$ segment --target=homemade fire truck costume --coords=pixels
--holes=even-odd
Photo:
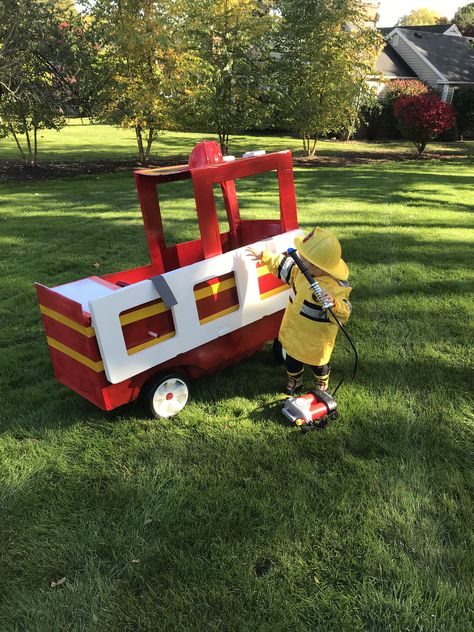
[[[248,357],[277,336],[289,292],[289,286],[273,276],[265,265],[257,264],[245,255],[245,246],[252,244],[275,253],[283,252],[302,233],[298,228],[291,153],[286,151],[225,162],[216,143],[205,142],[197,145],[191,154],[188,165],[135,171],[135,178],[151,260],[149,265],[101,276],[94,276],[51,288],[36,283],[37,293],[56,379],[103,409],[110,410],[134,400],[144,392],[153,415],[167,418],[180,411],[189,399],[189,380],[217,370]],[[157,189],[167,183],[187,179],[192,180],[201,239],[167,246],[164,239]],[[274,220],[243,220],[240,216],[234,180],[270,171],[277,173],[281,216]],[[220,233],[213,188],[214,183],[221,186],[229,227],[228,231]]]

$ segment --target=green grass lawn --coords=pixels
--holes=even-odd
[[[266,347],[252,359],[194,383],[193,400],[175,421],[149,420],[138,402],[108,415],[54,381],[33,287],[34,280],[50,285],[147,263],[146,244],[131,173],[0,185],[1,344],[0,509],[1,542],[0,625],[1,632],[102,631],[291,631],[470,632],[473,628],[473,501],[472,331],[474,166],[472,158],[295,170],[299,215],[303,228],[319,224],[338,233],[352,274],[354,315],[349,326],[359,348],[361,366],[357,381],[338,391],[341,419],[323,432],[306,435],[282,425],[277,401],[285,378]],[[188,182],[173,186],[163,203],[169,241],[192,238],[197,232]],[[272,175],[237,184],[246,217],[277,214],[276,188]],[[334,378],[351,369],[351,358],[341,337],[334,356]],[[168,142],[169,153],[188,152],[186,134]],[[120,155],[133,144],[110,130]],[[265,147],[284,147],[288,139],[273,138]],[[66,578],[56,589],[50,582]],[[253,137],[241,145],[252,148]]]
[[[39,151],[38,156],[39,161],[129,160],[135,159],[137,155],[136,139],[133,131],[102,124],[90,125],[81,123],[80,119],[71,119],[68,125],[60,131],[44,130],[39,133],[38,142]],[[400,141],[367,143],[358,141],[345,142],[319,141],[316,152],[322,156],[339,156],[342,152],[356,155],[363,151],[378,154],[389,152],[400,154],[415,151],[412,147],[405,142]],[[212,133],[172,132],[163,132],[153,146],[153,156],[158,159],[166,159],[174,156],[187,157],[196,142],[207,139],[217,139]],[[229,152],[239,155],[248,150],[265,148],[268,152],[286,149],[301,152],[303,143],[300,139],[287,136],[255,136],[233,135],[230,139]],[[470,143],[434,143],[428,146],[426,152],[433,151],[444,154],[465,153]],[[0,139],[0,160],[19,160],[19,153],[13,139]]]

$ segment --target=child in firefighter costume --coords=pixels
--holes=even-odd
[[[258,252],[249,246],[248,253],[268,267],[269,271],[291,287],[291,293],[274,348],[276,355],[282,357],[286,365],[288,381],[286,391],[289,396],[301,389],[303,382],[304,364],[311,367],[316,388],[326,391],[328,387],[330,368],[329,363],[339,328],[327,310],[315,301],[307,280],[291,257],[285,254],[273,254],[267,251]],[[347,266],[341,257],[341,246],[336,237],[329,232],[318,227],[304,237],[297,237],[294,242],[299,255],[311,274],[318,282],[322,290],[329,295],[333,303],[333,311],[342,324],[347,323],[351,313],[351,305],[348,299],[352,288],[348,281],[349,272]]]

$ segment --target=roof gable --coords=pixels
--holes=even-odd
[[[438,71],[444,75],[449,82],[474,82],[474,49],[471,47],[468,39],[463,37],[446,37],[439,33],[418,29],[400,28],[401,33],[416,49],[418,53],[434,66]]]
[[[458,33],[462,38],[462,35],[457,28],[454,22],[450,24],[433,25],[407,26],[401,26],[385,27],[379,28],[379,31],[385,36],[397,28],[398,29],[419,31],[432,32],[432,33],[445,34]]]
[[[375,67],[376,71],[382,73],[384,77],[391,77],[406,78],[410,77],[417,78],[417,74],[412,69],[394,49],[388,42],[378,57]]]

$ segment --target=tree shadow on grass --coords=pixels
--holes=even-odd
[[[381,330],[376,339],[383,345],[383,332],[387,327],[389,350],[398,348],[392,328],[399,317],[405,341],[398,351],[405,356],[400,362],[385,359],[369,370],[372,360],[361,359],[361,376],[359,380],[364,380],[364,373],[371,377],[366,386],[376,388],[388,380],[397,382],[399,376],[410,375],[410,383],[404,385],[422,398],[427,381],[443,383],[446,373],[450,373],[450,383],[459,385],[462,391],[466,382],[464,369],[439,361],[433,366],[433,361],[407,355],[416,351],[416,345],[465,340],[466,332],[463,314],[445,305],[441,312],[418,309],[410,303],[406,306],[400,304],[390,311],[381,308],[380,301],[390,298],[446,299],[466,296],[472,286],[468,279],[455,278],[451,281],[414,282],[408,277],[374,287],[361,283],[355,290],[362,301],[360,313],[363,336]],[[84,416],[99,420],[112,419],[131,413],[119,411],[112,416],[97,412],[94,407],[52,380],[49,360],[33,289],[31,295],[20,303],[12,296],[12,314],[18,313],[18,326],[9,334],[10,348],[2,357],[5,374],[5,401],[10,412],[4,419],[5,428],[10,428],[10,415],[16,427],[36,428],[41,427],[51,428],[58,427],[56,419],[71,420],[69,406],[76,408],[78,420]],[[221,402],[233,397],[248,399],[261,396],[272,398],[276,393],[275,371],[279,371],[266,351],[258,356],[265,366],[244,363],[223,373],[223,377],[211,377],[201,382],[204,386],[197,389],[199,400],[209,405],[213,398]],[[444,244],[390,236],[396,244],[393,251],[397,264],[414,263],[445,270],[465,265],[472,255],[468,246],[451,249],[449,244]],[[346,245],[353,261],[363,267],[379,264],[387,258],[387,252],[383,246],[367,250],[366,240],[361,238],[348,239]],[[25,279],[25,270],[21,268],[9,278],[8,287],[19,287],[17,282],[30,284],[34,279]],[[247,371],[256,375],[266,374],[265,380],[250,382],[244,378]],[[374,300],[375,320],[371,326],[371,304]],[[351,327],[357,341],[357,319]],[[445,335],[440,336],[440,325],[446,322]],[[47,230],[43,233],[45,248],[47,244]],[[363,347],[371,341],[360,338]],[[434,252],[439,259],[433,267]],[[63,280],[68,280],[62,267]],[[50,402],[59,398],[52,408]],[[399,387],[403,389],[404,383],[402,378]],[[67,425],[75,421],[63,421]]]
[[[4,304],[14,322],[8,340],[15,351],[2,355],[11,392],[16,393],[11,411],[22,410],[18,389],[33,389],[35,406],[41,411],[41,390],[37,388],[38,376],[48,375],[49,360],[41,327],[32,282],[38,280],[53,285],[86,276],[111,272],[147,262],[146,245],[139,214],[111,219],[98,216],[94,211],[83,214],[68,211],[66,222],[63,214],[52,206],[35,222],[28,216],[12,216],[2,225],[2,235],[6,240],[2,246],[2,254],[7,262],[8,278],[5,284]],[[446,271],[464,269],[472,258],[472,250],[467,243],[457,244],[447,241],[419,239],[403,230],[410,225],[405,222],[391,224],[385,235],[378,228],[387,228],[383,222],[371,222],[364,232],[344,240],[344,248],[363,281],[355,283],[355,297],[364,300],[406,297],[451,299],[456,292],[463,297],[470,289],[469,279],[454,276],[451,280],[431,281],[427,271],[432,270],[438,275]],[[366,188],[371,176],[363,169],[337,172],[338,188],[326,183],[322,189],[323,196],[367,200],[380,203],[384,195],[384,188],[399,186],[389,170],[377,176],[377,183],[382,176],[383,186]],[[434,323],[440,316],[406,308],[399,316],[404,325],[426,322],[425,342],[436,342]],[[406,177],[440,183],[444,186],[454,184],[467,189],[463,176],[444,176],[430,173],[414,174],[405,170],[396,174],[400,184]],[[171,238],[183,240],[197,223],[194,218],[173,218],[168,227]],[[95,182],[84,180],[83,185],[88,189],[101,210],[110,206],[111,187],[97,191]],[[70,183],[62,183],[61,187],[49,187],[51,199],[73,202],[79,193],[75,188],[71,190]],[[462,318],[454,318],[444,309],[447,330],[454,339],[462,339],[464,334]],[[372,265],[379,269],[385,265],[392,268],[386,283],[369,286]],[[59,387],[67,402],[84,400],[56,385],[50,377],[45,391],[54,398]],[[19,416],[29,427],[39,423],[55,424],[30,410]],[[128,205],[119,186],[114,193],[118,211],[127,209]],[[314,176],[302,179],[303,190],[315,196]],[[417,265],[421,276],[399,274],[405,265]],[[451,210],[460,208],[455,202],[451,204],[430,202],[430,206]],[[367,227],[364,223],[350,220],[334,225]],[[68,418],[67,411],[60,404],[53,416]],[[430,220],[422,222],[418,221],[413,228],[434,227]],[[449,221],[446,228],[463,228],[466,224]],[[71,233],[79,247],[77,253],[71,245]],[[95,409],[83,401],[88,416]],[[79,418],[84,411],[79,404]],[[267,390],[268,397],[273,389],[269,386]],[[10,391],[7,391],[7,400],[11,399]],[[369,322],[368,312],[364,318]],[[246,397],[244,390],[240,395]]]
[[[97,257],[107,262],[107,272],[124,269],[129,265],[142,265],[148,254],[142,226],[137,223],[137,218],[129,217],[110,219],[92,215],[88,217],[68,215],[69,230],[75,230],[74,242],[83,244],[77,251],[73,250],[61,229],[61,214],[42,217],[39,227],[32,232],[30,217],[16,217],[3,227],[2,255],[8,261],[13,262],[24,256],[31,267],[31,251],[40,254],[39,259],[45,259],[51,252],[54,244],[54,256],[47,264],[59,266],[58,259],[62,254],[70,259],[70,267],[76,267],[78,276],[89,272],[81,270],[80,261]],[[386,234],[381,234],[379,228],[388,228],[383,224],[370,224],[363,234],[344,238],[344,250],[350,262],[367,265],[386,262],[388,258],[397,264],[414,263],[433,268],[442,268],[448,265],[467,262],[474,257],[469,243],[459,243],[453,248],[453,241],[430,240],[417,238],[415,234],[408,234],[403,229],[406,225],[392,224]],[[185,217],[169,220],[166,233],[170,244],[196,238],[198,234],[197,219]],[[134,247],[141,255],[134,264],[129,257]],[[446,228],[464,228],[466,224],[446,223]],[[343,227],[355,224],[340,222],[335,224]],[[15,274],[20,277],[24,272],[21,267]],[[413,228],[421,228],[426,225],[418,223]],[[124,251],[129,256],[123,259]],[[302,227],[310,225],[303,222]]]
[[[466,531],[459,524],[465,516],[463,503],[452,504],[455,493],[450,476],[466,461],[466,448],[452,443],[448,435],[432,435],[433,426],[402,411],[396,423],[388,417],[377,420],[372,409],[365,420],[360,417],[322,433],[305,436],[260,426],[253,431],[234,429],[215,431],[207,422],[201,430],[189,421],[166,430],[121,422],[116,434],[103,425],[62,446],[26,477],[3,486],[3,539],[9,543],[3,554],[3,613],[12,628],[56,629],[73,625],[79,629],[131,629],[138,619],[148,631],[158,619],[162,630],[175,630],[178,618],[183,629],[264,629],[269,622],[283,629],[300,629],[304,621],[312,630],[341,629],[363,595],[388,597],[395,581],[404,581],[406,593],[404,620],[408,627],[432,617],[433,603],[428,593],[436,577],[458,588],[446,601],[456,600],[458,620],[465,621],[469,596],[468,560],[455,560],[457,550],[465,545]],[[399,614],[395,604],[373,616],[381,628]],[[365,576],[377,577],[378,592],[363,583]],[[59,592],[50,589],[49,581],[67,578]],[[336,610],[329,605],[338,593],[346,596]],[[263,576],[258,573],[263,558],[272,562]],[[467,481],[456,490],[466,499]],[[452,469],[440,477],[447,462]],[[314,576],[323,584],[315,589]],[[34,617],[43,627],[33,626]],[[412,424],[409,436],[405,424]]]
[[[445,326],[446,344],[465,340],[464,326],[442,305],[440,312],[385,308],[371,317],[369,301],[374,290],[367,285],[355,287],[364,302],[350,327],[356,336],[387,326],[390,338],[364,342],[358,379],[338,395],[344,417],[326,431],[305,436],[280,425],[278,386],[286,381],[283,370],[275,365],[268,347],[249,360],[193,384],[195,400],[176,421],[158,422],[145,419],[139,402],[107,414],[54,381],[33,290],[25,303],[21,298],[35,275],[63,281],[92,274],[90,257],[96,252],[107,253],[107,265],[127,265],[135,250],[146,248],[141,228],[128,227],[129,221],[71,215],[81,255],[74,254],[69,234],[51,240],[62,214],[54,210],[35,225],[27,217],[11,218],[8,237],[27,236],[23,250],[11,243],[7,261],[12,261],[8,303],[12,324],[7,343],[13,348],[1,355],[8,381],[3,393],[8,407],[3,419],[5,480],[2,485],[3,575],[3,620],[5,629],[143,629],[182,630],[349,629],[356,613],[362,629],[420,628],[433,629],[432,614],[442,630],[468,630],[472,563],[465,554],[472,518],[469,479],[472,438],[459,420],[467,402],[469,384],[466,368],[451,357],[434,360],[416,349],[417,342],[434,343]],[[466,278],[432,282],[427,271],[466,268],[470,249],[393,233],[394,225],[387,236],[369,245],[365,235],[354,236],[344,244],[357,268],[369,279],[372,266],[419,264],[427,275],[398,282],[393,277],[374,292],[378,300],[434,296],[439,300],[470,289]],[[384,190],[365,190],[362,169],[355,181],[338,169],[338,196],[384,203]],[[398,316],[425,336],[395,339],[394,321]],[[350,357],[339,355],[334,375],[350,370]],[[29,241],[45,257],[40,263],[33,261]],[[49,581],[67,577],[64,586],[52,590]],[[110,245],[129,241],[126,253]],[[175,234],[182,232],[187,220],[178,220]],[[266,573],[259,575],[263,560],[270,560]],[[317,199],[308,179],[305,193]],[[434,207],[457,210],[456,203]],[[387,172],[382,188],[392,186]],[[106,205],[107,192],[96,198]],[[461,179],[443,182],[464,186]],[[329,184],[323,194],[335,196]],[[394,587],[403,586],[394,598]]]
[[[452,358],[446,359],[439,358],[435,361],[421,348],[406,346],[400,347],[400,358],[394,359],[394,345],[389,346],[391,352],[385,356],[375,342],[372,347],[374,355],[370,355],[371,348],[364,339],[357,338],[357,333],[351,332],[360,348],[359,367],[355,382],[351,382],[354,357],[341,336],[338,341],[338,348],[332,363],[331,391],[343,376],[346,380],[338,394],[347,412],[354,408],[350,399],[360,391],[369,400],[373,397],[375,402],[381,397],[393,402],[393,408],[387,407],[384,412],[391,419],[399,414],[399,402],[403,411],[403,401],[409,401],[409,411],[414,402],[420,402],[419,413],[424,419],[431,418],[444,422],[448,421],[452,412],[452,404],[456,401],[461,405],[469,400],[471,379],[463,363],[455,364]],[[253,402],[250,406],[242,406],[242,415],[258,425],[271,423],[283,426],[288,426],[280,411],[284,400],[283,390],[286,383],[285,369],[275,363],[270,347],[269,345],[248,360],[227,369],[220,374],[209,376],[197,382],[194,388],[198,404],[216,411],[217,417],[221,410],[229,409],[238,421],[242,401]],[[441,396],[442,387],[448,374],[451,391],[456,394],[446,400]],[[427,413],[423,403],[433,397],[441,408]],[[449,340],[462,340],[465,330],[461,322],[457,331],[451,331]],[[312,386],[310,369],[306,367],[305,378],[305,388],[309,390]],[[249,380],[248,375],[259,375],[259,380]],[[422,339],[422,344],[429,345],[430,338]],[[439,338],[434,334],[432,340],[439,343]]]
[[[426,193],[433,195],[438,187],[451,189],[457,192],[471,192],[474,184],[474,177],[452,173],[421,172],[396,169],[377,169],[376,175],[368,168],[349,168],[351,169],[334,171],[327,169],[316,174],[305,171],[296,173],[296,188],[299,205],[304,200],[312,199],[316,205],[319,198],[330,198],[356,201],[360,201],[366,204],[400,204],[420,207],[425,206],[431,209],[439,207],[450,208],[450,210],[471,211],[474,205],[454,202],[450,204],[430,197],[424,198],[419,194]],[[420,183],[426,183],[426,188],[418,189]]]
[[[361,265],[394,264],[400,269],[406,264],[415,264],[426,267],[426,269],[445,269],[451,267],[463,267],[473,259],[473,250],[470,243],[455,243],[438,239],[427,240],[418,238],[414,235],[407,234],[404,230],[398,231],[395,225],[385,236],[374,233],[372,240],[369,231],[364,231],[364,235],[344,238],[344,251],[349,262]]]

